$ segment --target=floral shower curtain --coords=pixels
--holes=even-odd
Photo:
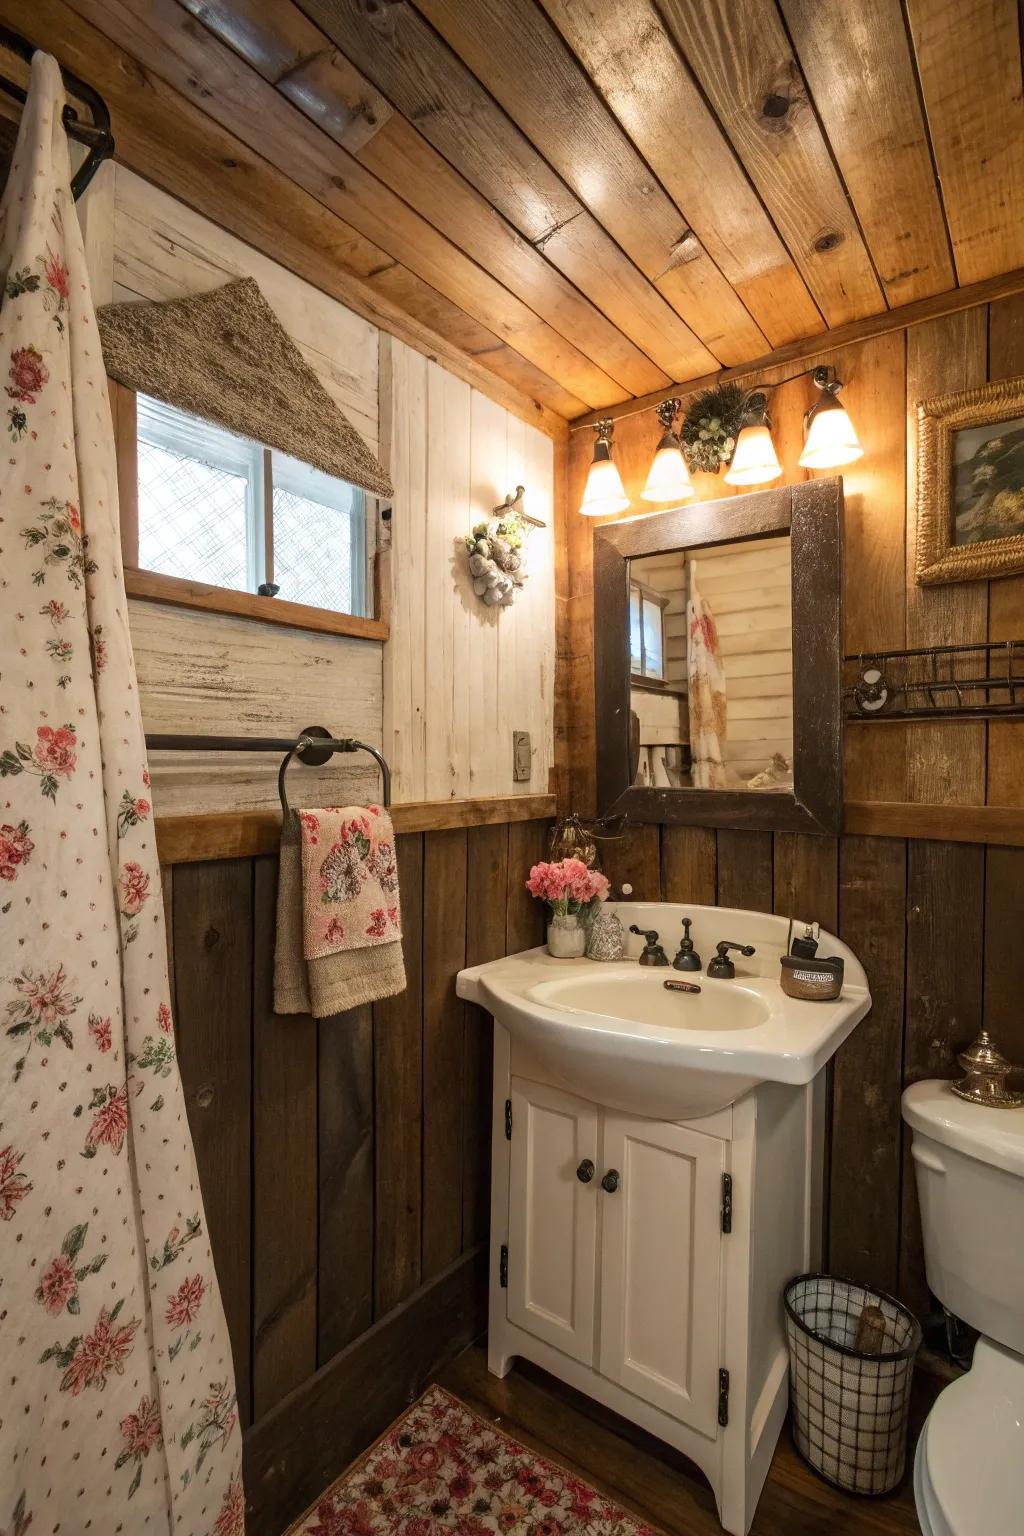
[[[145,1531],[157,1536],[242,1536],[244,1512],[233,1372],[174,1050],[161,896],[144,743],[120,563],[114,451],[104,370],[69,177],[62,80],[54,59],[37,52],[10,178],[0,208],[0,377],[5,447],[0,464],[0,1130],[0,1533]]]
[[[719,654],[718,634],[711,607],[700,595],[696,585],[696,567],[690,564],[689,596],[687,606],[688,646],[688,700],[692,765],[692,783],[695,788],[718,789],[726,787],[727,777],[723,759],[723,746],[726,735],[727,710],[725,677]]]

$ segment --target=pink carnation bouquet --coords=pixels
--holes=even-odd
[[[580,915],[587,922],[594,914],[599,903],[607,899],[610,887],[608,879],[602,874],[591,870],[579,859],[567,858],[556,863],[544,862],[533,865],[526,885],[531,895],[544,900],[556,915]]]

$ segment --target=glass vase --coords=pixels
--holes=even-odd
[[[577,914],[564,914],[554,913],[550,916],[547,931],[547,946],[549,954],[556,958],[578,958],[584,956],[587,939],[587,933]]]

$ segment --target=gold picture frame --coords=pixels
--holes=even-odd
[[[1024,379],[1020,378],[938,396],[917,404],[917,511],[916,580],[923,585],[1002,577],[1024,572]]]

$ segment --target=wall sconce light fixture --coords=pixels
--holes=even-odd
[[[641,496],[646,501],[662,503],[683,501],[695,494],[682,450],[680,439],[675,429],[675,422],[682,403],[677,397],[661,402],[655,410],[663,429]]]
[[[596,436],[593,456],[582,501],[579,510],[585,516],[605,516],[626,510],[631,503],[626,495],[620,473],[612,458],[611,441],[613,433],[613,422],[608,418],[594,424]]]
[[[755,391],[748,396],[740,430],[729,466],[724,475],[727,484],[746,486],[769,483],[782,475],[782,467],[778,459],[771,436],[771,423],[767,408],[767,395],[762,391]]]
[[[801,467],[815,469],[835,468],[854,461],[864,454],[847,411],[837,398],[839,392],[843,387],[832,368],[823,366],[813,370],[813,379],[822,394],[805,416],[806,439],[804,449],[798,461]]]

